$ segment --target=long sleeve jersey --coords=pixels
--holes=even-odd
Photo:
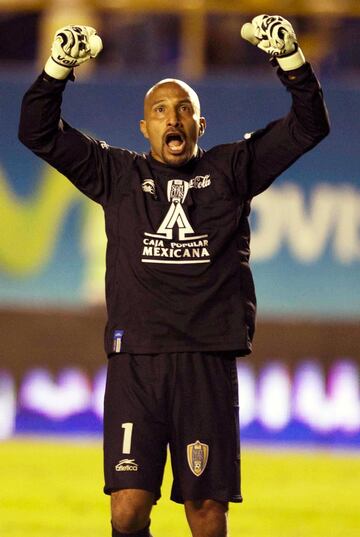
[[[115,352],[144,353],[199,351],[233,351],[240,355],[249,354],[254,331],[256,307],[255,291],[249,263],[249,216],[251,199],[262,192],[300,156],[315,146],[329,131],[328,118],[320,86],[309,63],[294,71],[284,72],[278,68],[278,77],[292,95],[292,105],[288,114],[242,140],[216,146],[206,151],[201,149],[185,166],[172,167],[154,159],[151,155],[114,147],[86,135],[69,125],[61,116],[62,95],[67,82],[53,79],[43,72],[25,94],[22,105],[19,138],[25,145],[69,179],[80,191],[103,207],[108,242],[106,256],[106,297],[108,320],[105,332],[105,349],[108,354]]]

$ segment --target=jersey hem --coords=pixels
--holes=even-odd
[[[238,357],[249,355],[252,351],[252,346],[250,342],[245,346],[238,343],[226,343],[217,343],[213,345],[191,345],[193,346],[185,345],[173,345],[169,344],[157,346],[129,346],[123,345],[119,353],[113,351],[112,349],[107,352],[108,357],[119,354],[158,354],[165,353],[188,352],[194,353],[197,352],[212,352],[233,351]]]

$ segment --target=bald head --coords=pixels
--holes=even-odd
[[[149,140],[151,148],[151,154],[156,160],[176,167],[184,165],[198,153],[198,138],[204,133],[206,124],[205,119],[200,116],[200,103],[196,92],[187,84],[180,80],[168,78],[160,81],[147,91],[144,101],[144,118],[140,122],[140,129],[145,138]]]
[[[193,106],[195,112],[200,116],[200,102],[199,98],[197,94],[188,84],[181,80],[172,78],[166,78],[158,82],[148,90],[145,96],[144,103],[144,113],[146,116],[146,110],[153,105],[154,100],[155,101],[160,90],[164,89],[177,87],[183,90],[183,91],[188,97]]]

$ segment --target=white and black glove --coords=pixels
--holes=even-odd
[[[244,24],[241,29],[241,35],[243,38],[267,53],[276,59],[280,67],[285,71],[296,69],[302,66],[305,62],[304,56],[297,42],[297,38],[291,23],[281,16],[275,15],[271,16],[265,14],[254,17],[252,21]]]
[[[73,68],[95,57],[99,54],[103,47],[101,38],[97,34],[95,29],[89,26],[69,25],[56,31],[51,50],[51,55],[45,65],[45,72],[50,76],[59,80],[67,78]]]

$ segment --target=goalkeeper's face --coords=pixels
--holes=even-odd
[[[205,118],[200,116],[200,105],[198,97],[194,90],[182,81],[171,79],[164,79],[154,86],[146,93],[144,104],[144,118],[140,123],[140,130],[149,141],[153,158],[161,162],[174,166],[181,166],[187,163],[198,151],[198,138],[203,134],[206,125]]]

